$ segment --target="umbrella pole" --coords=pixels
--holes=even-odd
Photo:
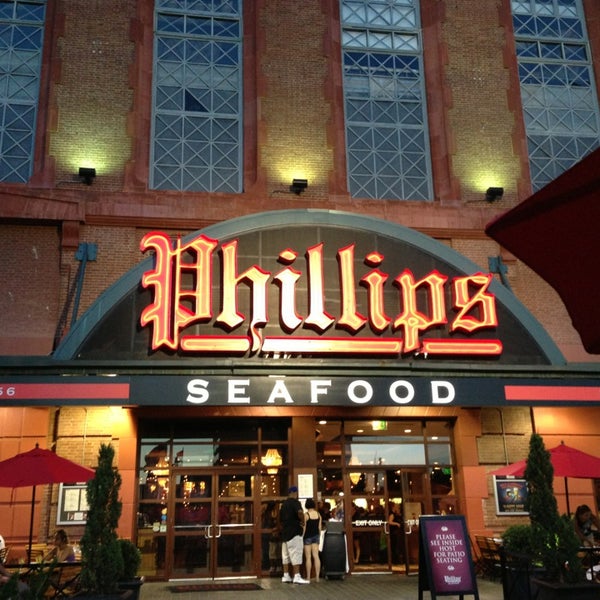
[[[35,504],[35,500],[36,486],[33,486],[31,506],[30,523],[29,539],[28,550],[28,562],[31,562],[32,543],[33,531],[34,514]]]
[[[568,477],[564,477],[565,488],[566,502],[567,512],[567,516],[570,517],[571,515],[569,499],[568,485],[567,478]]]

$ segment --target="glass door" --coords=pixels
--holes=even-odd
[[[174,475],[176,492],[174,497],[173,544],[171,578],[214,578],[249,575],[254,574],[254,473],[239,471],[233,472],[206,472],[192,470]]]
[[[138,574],[154,579],[237,577],[247,575],[257,576],[263,570],[279,568],[275,557],[271,563],[269,544],[273,527],[264,514],[271,504],[278,506],[288,486],[288,459],[289,419],[197,419],[166,421],[157,419],[139,420],[137,543],[143,556]]]
[[[218,485],[218,495],[216,499],[217,510],[214,537],[216,543],[215,554],[214,577],[238,576],[254,574],[253,556],[254,540],[254,476],[250,474],[228,474],[216,474]]]
[[[351,557],[355,571],[378,571],[390,569],[388,549],[389,541],[388,515],[386,485],[386,472],[381,470],[367,470],[360,472],[351,470],[348,475],[350,486]]]
[[[443,420],[414,420],[370,421],[362,420],[330,421],[323,419],[318,421],[316,430],[318,491],[322,514],[344,522],[348,540],[348,557],[354,571],[394,570],[408,573],[418,571],[419,520],[422,514],[453,514],[459,510],[453,484],[453,465],[451,440],[452,422]]]
[[[197,577],[211,577],[213,573],[211,556],[213,552],[214,524],[215,505],[214,501],[215,479],[211,473],[197,472],[173,475],[175,494],[173,511],[172,542],[173,546],[171,572],[170,576],[174,578]]]
[[[395,532],[397,536],[396,540],[392,541],[392,548],[396,551],[392,555],[392,561],[394,565],[402,564],[407,574],[418,571],[419,563],[419,519],[422,514],[431,514],[431,501],[429,485],[429,470],[421,468],[409,468],[405,467],[390,474],[390,479],[393,483],[389,486],[390,492],[390,502],[392,509],[392,520],[400,522],[399,532]],[[394,561],[394,555],[402,557],[398,562]]]
[[[419,519],[430,502],[427,498],[427,469],[407,468],[392,470],[370,469],[361,467],[362,472],[355,472],[349,467],[348,477],[350,484],[350,504],[352,543],[352,558],[355,571],[401,570],[407,573],[418,570]]]

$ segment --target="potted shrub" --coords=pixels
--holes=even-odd
[[[89,595],[118,595],[118,581],[122,578],[124,570],[124,562],[116,531],[122,510],[122,504],[119,498],[121,483],[121,477],[113,463],[114,457],[114,448],[109,444],[101,444],[99,451],[95,477],[87,483],[87,494],[88,510],[86,526],[81,541],[82,562],[81,587]]]
[[[538,559],[534,556],[534,544],[532,538],[532,528],[530,524],[517,524],[508,528],[503,532],[501,550],[503,574],[502,579],[504,596],[505,600],[529,600],[532,595],[531,577],[542,569]]]
[[[521,554],[523,555],[532,556],[533,552],[532,529],[530,524],[517,524],[506,529],[502,535],[502,544],[504,549],[509,553],[517,555]]]
[[[565,583],[575,583],[584,579],[584,575],[578,555],[579,542],[569,520],[560,516],[556,499],[553,490],[553,469],[549,452],[546,450],[541,435],[533,434],[530,440],[529,452],[525,473],[528,489],[526,505],[531,524],[531,537],[534,556],[539,559],[545,571],[544,578],[550,581]]]
[[[137,572],[141,563],[141,554],[137,546],[131,540],[120,538],[118,542],[123,559],[123,573],[117,587],[121,590],[131,590],[133,593],[132,600],[138,600],[141,586],[144,582],[144,577],[138,577]]]
[[[135,544],[131,540],[119,538],[118,542],[123,559],[123,572],[122,579],[125,580],[134,579],[141,563],[141,553]]]

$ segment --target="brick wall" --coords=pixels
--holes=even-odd
[[[258,38],[262,40],[259,71],[257,77],[259,84],[259,166],[266,176],[267,193],[278,197],[289,198],[288,188],[293,177],[308,178],[309,186],[302,196],[294,199],[301,206],[311,198],[322,196],[327,192],[327,185],[332,167],[332,156],[327,137],[328,123],[331,118],[331,109],[325,96],[329,57],[325,56],[323,46],[327,23],[320,2],[289,3],[284,0],[259,2],[258,19]]]
[[[94,192],[122,189],[126,162],[131,158],[131,140],[127,128],[127,121],[132,103],[132,91],[129,86],[129,71],[131,67],[134,49],[129,33],[136,6],[135,0],[104,0],[100,2],[85,0],[71,0],[59,4],[57,19],[63,26],[59,29],[50,28],[49,33],[53,35],[53,60],[60,64],[60,69],[55,71],[50,104],[55,116],[49,138],[48,151],[54,162],[57,186],[82,190],[82,184],[73,182],[79,166],[95,166],[97,171],[97,177],[93,184]]]
[[[0,354],[43,355],[49,353],[52,348],[51,344],[60,308],[59,298],[61,277],[59,270],[60,260],[58,228],[54,223],[43,226],[7,224],[2,226],[0,238],[0,279],[2,283],[0,297]]]
[[[600,417],[600,407],[590,407],[586,409],[545,407],[541,408],[517,407],[509,407],[501,409],[491,407],[480,409],[481,432],[477,439],[478,462],[484,469],[480,475],[486,479],[487,494],[482,495],[483,520],[482,529],[473,533],[492,533],[499,534],[510,525],[528,522],[528,516],[497,516],[493,484],[493,477],[488,474],[501,466],[528,458],[530,436],[534,430],[542,436],[547,449],[555,447],[563,441],[568,445],[591,454],[596,454],[600,443],[600,437],[594,425]],[[599,500],[595,495],[594,483],[592,479],[568,479],[568,485],[570,509],[572,513],[578,504],[585,503],[596,507]],[[559,477],[554,479],[554,490],[561,514],[567,511],[566,494],[563,478]]]
[[[445,2],[446,16],[444,30],[448,59],[446,74],[451,100],[448,112],[453,141],[452,164],[455,176],[460,180],[462,199],[467,202],[483,202],[483,193],[488,186],[501,185],[506,189],[501,205],[505,206],[514,201],[517,193],[517,183],[521,173],[518,157],[513,152],[512,135],[515,124],[515,116],[509,108],[508,99],[510,84],[509,73],[504,62],[503,49],[507,42],[507,32],[503,27],[499,9],[502,1],[461,0],[461,2]]]

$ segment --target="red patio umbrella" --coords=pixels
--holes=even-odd
[[[567,478],[600,478],[600,458],[586,453],[561,443],[560,445],[549,450],[551,461],[554,471],[555,476],[564,478],[567,507],[567,512],[570,516],[570,508],[568,494],[568,483]],[[491,472],[492,475],[521,477],[524,475],[527,464],[527,460],[521,460]]]
[[[50,450],[39,448],[37,444],[35,448],[0,462],[0,487],[12,487],[10,488],[33,486],[31,506],[29,541],[28,551],[31,555],[36,486],[44,484],[86,482],[95,477],[95,470],[81,465],[59,456]]]
[[[528,265],[552,286],[560,295],[587,352],[600,355],[600,322],[598,306],[600,295],[600,279],[598,275],[598,255],[600,251],[600,236],[598,232],[598,224],[600,220],[600,147],[529,198],[486,225],[486,233]]]

